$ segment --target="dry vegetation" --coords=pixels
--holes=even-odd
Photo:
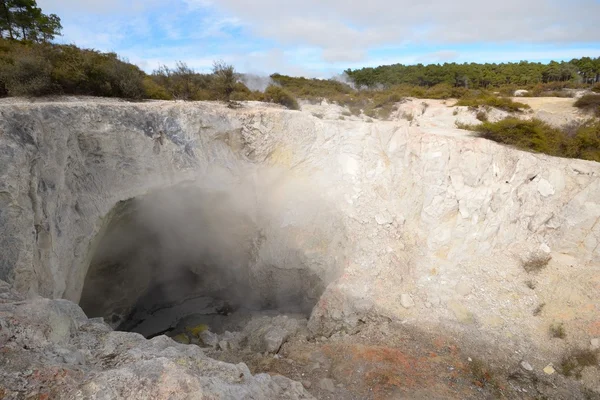
[[[584,367],[594,367],[598,368],[599,364],[598,351],[596,351],[585,349],[574,349],[564,356],[561,362],[561,372],[566,376],[574,376],[580,380]]]
[[[533,255],[522,263],[524,270],[528,273],[537,273],[546,268],[551,259],[550,255]]]
[[[566,332],[564,326],[564,324],[560,323],[555,323],[550,326],[549,331],[550,335],[552,338],[565,339],[566,337]]]
[[[600,94],[589,94],[583,96],[576,101],[574,105],[579,108],[592,112],[597,116],[600,117]]]

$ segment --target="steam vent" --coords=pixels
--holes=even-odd
[[[32,101],[11,99],[0,104],[0,398],[13,399],[480,399],[594,399],[600,394],[600,163],[515,150],[456,128],[455,122],[476,122],[476,112],[441,100],[405,100],[386,122],[361,116],[348,117],[344,107],[328,104],[303,104],[300,112],[269,104],[245,101],[236,110],[217,102],[139,102],[64,98]],[[531,113],[555,123],[564,117],[533,105]],[[575,115],[570,107],[565,118]]]

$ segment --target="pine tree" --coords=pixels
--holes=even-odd
[[[55,14],[45,15],[37,5],[36,0],[0,0],[0,37],[25,41],[46,42],[52,40],[57,35],[59,35],[62,28],[59,17]]]

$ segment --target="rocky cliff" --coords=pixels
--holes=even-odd
[[[206,192],[226,191],[229,198],[253,199],[236,208],[252,221],[238,247],[248,253],[249,288],[259,292],[285,286],[287,281],[301,282],[293,290],[307,291],[316,304],[308,325],[314,333],[328,335],[340,329],[353,329],[368,318],[398,320],[428,329],[443,326],[459,333],[481,337],[512,349],[546,355],[559,353],[563,345],[546,339],[549,324],[561,321],[568,328],[570,344],[587,343],[600,333],[600,164],[522,152],[431,123],[439,111],[430,106],[414,123],[402,120],[375,122],[318,118],[307,113],[250,103],[235,111],[213,103],[152,102],[135,104],[102,100],[74,101],[0,104],[0,276],[20,292],[79,302],[99,242],[118,203],[189,184]],[[522,267],[529,261],[542,258],[550,260],[543,270],[533,273]],[[543,315],[532,315],[540,303],[545,305]]]

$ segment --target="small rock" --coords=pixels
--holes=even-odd
[[[455,289],[456,293],[462,296],[466,296],[472,292],[472,287],[468,282],[462,281],[456,285]]]
[[[526,361],[521,361],[520,365],[524,370],[529,371],[533,371],[533,367]]]
[[[264,345],[267,351],[272,353],[276,353],[281,347],[284,342],[288,337],[288,333],[283,329],[279,327],[275,327],[269,330],[264,336],[263,339]]]
[[[321,389],[331,392],[334,392],[335,390],[335,385],[332,379],[326,378],[320,380],[319,385]]]
[[[219,342],[218,335],[207,330],[205,330],[199,334],[199,338],[204,346],[215,348],[218,344]]]
[[[412,298],[409,294],[402,294],[401,297],[401,305],[405,308],[411,308],[415,306],[414,302]]]
[[[224,351],[226,351],[229,347],[229,343],[225,340],[221,340],[218,344],[220,349]]]
[[[470,357],[468,357],[468,361],[471,362],[472,362],[472,358]]]
[[[552,364],[550,364],[544,368],[543,371],[545,373],[548,375],[551,375],[555,373],[555,370]]]
[[[598,349],[600,348],[600,338],[592,338],[590,342],[593,350]]]
[[[306,389],[310,389],[312,387],[312,383],[311,382],[307,380],[304,380],[303,379],[302,384]]]

